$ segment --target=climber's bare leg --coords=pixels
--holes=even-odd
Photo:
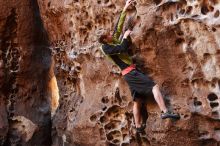
[[[140,128],[142,123],[140,122],[142,122],[141,109],[142,104],[140,99],[135,99],[133,106],[133,112],[135,123],[136,128]]]
[[[157,83],[153,88],[152,91],[155,99],[158,105],[162,112],[163,111],[165,114],[167,111],[167,106],[166,108],[165,103],[162,95],[160,91],[159,86]]]

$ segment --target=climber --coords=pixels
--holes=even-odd
[[[122,74],[124,78],[128,84],[133,98],[134,103],[133,106],[133,112],[136,129],[137,133],[141,133],[144,131],[146,122],[141,114],[143,107],[144,103],[143,105],[144,99],[144,97],[151,95],[153,95],[161,111],[161,118],[163,119],[170,118],[174,119],[178,119],[180,118],[179,114],[174,113],[168,110],[166,106],[158,85],[146,75],[141,72],[142,71],[137,70],[135,66],[132,62],[132,61],[131,57],[127,54],[128,49],[131,44],[130,37],[130,35],[132,31],[129,29],[125,31],[121,42],[119,39],[122,30],[126,15],[127,8],[135,1],[131,0],[127,0],[123,10],[120,15],[119,20],[116,27],[116,31],[111,36],[109,32],[105,32],[100,35],[99,33],[99,36],[98,40],[102,45],[101,49],[103,53],[115,63],[122,70]]]

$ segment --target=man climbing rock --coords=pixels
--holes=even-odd
[[[143,110],[141,109],[145,108],[144,104],[144,98],[148,97],[148,96],[153,94],[154,97],[162,112],[161,114],[161,118],[163,119],[170,118],[174,119],[178,119],[180,118],[179,114],[176,114],[169,111],[165,105],[164,100],[160,91],[158,84],[157,84],[146,75],[141,72],[138,70],[136,68],[132,61],[131,56],[128,55],[128,49],[131,44],[130,38],[129,37],[131,33],[131,30],[126,30],[124,33],[122,40],[120,42],[119,38],[121,34],[126,15],[127,8],[135,1],[131,0],[127,0],[124,8],[120,15],[119,20],[117,23],[116,30],[113,35],[113,36],[108,32],[106,32],[101,35],[100,35],[98,40],[102,45],[102,52],[116,64],[122,70],[122,74],[124,78],[128,84],[133,98],[134,103],[133,106],[133,113],[137,132],[143,132],[145,128],[146,119],[141,114]]]

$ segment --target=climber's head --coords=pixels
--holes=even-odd
[[[98,40],[100,44],[101,43],[103,44],[107,43],[111,43],[113,41],[113,37],[109,34],[103,34],[105,35],[101,35]]]
[[[111,34],[110,35],[110,30],[104,29],[99,29],[98,31],[97,29],[96,35],[97,33],[98,41],[98,42],[103,44],[107,43],[111,43],[113,40],[113,38]]]

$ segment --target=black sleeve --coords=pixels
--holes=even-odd
[[[115,45],[105,44],[103,46],[103,51],[107,54],[112,55],[110,54],[115,54],[125,52],[127,52],[128,46],[129,48],[129,43],[127,39],[123,39],[122,43],[118,45],[113,46]]]

